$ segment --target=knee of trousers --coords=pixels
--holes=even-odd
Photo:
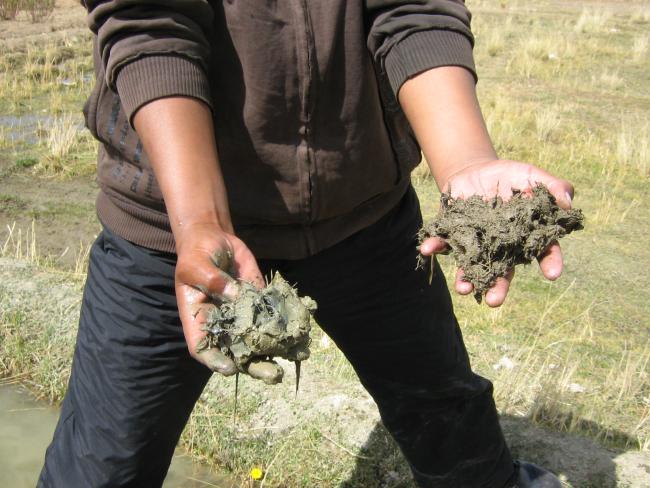
[[[458,378],[445,378],[443,382],[433,378],[428,382],[423,380],[420,384],[408,383],[396,384],[390,381],[376,382],[363,382],[375,400],[385,424],[397,423],[402,425],[414,424],[414,428],[419,428],[417,424],[425,420],[429,423],[432,418],[440,418],[442,422],[447,419],[460,418],[470,415],[474,415],[473,411],[485,408],[494,408],[493,393],[493,384],[488,380],[471,372],[466,377]]]

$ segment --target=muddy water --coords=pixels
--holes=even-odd
[[[34,401],[28,393],[15,386],[0,386],[0,476],[2,486],[17,488],[34,488],[40,471],[46,448],[50,441],[58,418],[58,409]],[[234,485],[216,477],[205,468],[191,462],[187,456],[175,455],[163,488],[200,488],[210,487],[227,488]]]

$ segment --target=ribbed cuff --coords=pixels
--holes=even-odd
[[[149,102],[157,99],[172,96],[185,96],[200,99],[211,107],[210,88],[206,73],[199,65],[183,57],[170,55],[153,55],[140,58],[125,65],[118,73],[116,84],[118,93],[128,119],[132,123],[132,117],[140,107]]]
[[[115,191],[100,189],[96,202],[97,216],[103,226],[107,227],[117,235],[135,244],[152,249],[170,253],[175,253],[175,242],[167,215],[150,209],[144,208],[117,195]]]
[[[459,66],[468,69],[477,80],[471,42],[465,35],[454,31],[444,30],[427,30],[413,33],[392,47],[386,56],[384,62],[385,70],[396,97],[403,83],[410,78],[429,69],[442,66]]]

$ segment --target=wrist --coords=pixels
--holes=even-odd
[[[233,232],[232,224],[229,215],[225,214],[215,209],[214,211],[194,212],[184,215],[179,215],[169,211],[170,223],[174,235],[178,234],[182,235],[186,234],[194,229],[204,228],[205,229],[212,229],[221,232]]]
[[[234,234],[231,227],[225,227],[220,223],[218,219],[207,219],[203,220],[196,218],[183,221],[178,221],[172,224],[172,230],[174,237],[177,254],[180,254],[187,243],[195,243],[190,246],[191,248],[197,241],[214,240],[221,240],[222,236]]]
[[[174,187],[173,191],[168,191],[164,197],[170,221],[172,232],[177,240],[189,233],[201,228],[210,229],[214,231],[234,233],[225,191],[222,184],[208,182],[207,185],[199,184],[195,185],[204,188],[193,189],[188,186]]]

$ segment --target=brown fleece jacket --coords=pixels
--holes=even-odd
[[[396,204],[409,184],[410,172],[420,160],[420,151],[396,98],[403,81],[427,69],[447,65],[463,66],[474,73],[469,13],[461,0],[290,0],[263,2],[252,0],[188,0],[182,1],[86,0],[90,28],[95,32],[96,86],[84,109],[87,125],[100,143],[98,178],[101,190],[96,204],[101,222],[133,243],[173,253],[174,243],[159,186],[130,120],[139,107],[155,99],[177,95],[197,98],[212,107],[218,149],[236,232],[259,258],[297,259],[312,255],[374,222]]]

